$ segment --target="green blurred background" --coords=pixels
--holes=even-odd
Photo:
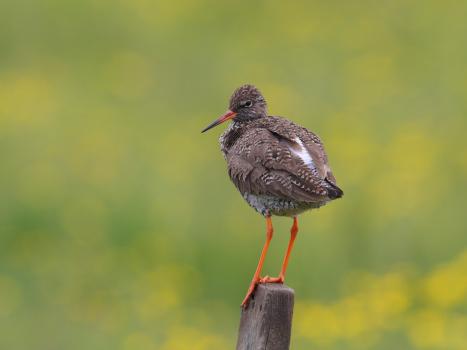
[[[246,205],[229,180],[217,140],[223,126],[201,135],[200,130],[225,110],[232,90],[245,82],[257,84],[267,98],[271,114],[286,116],[322,136],[337,180],[346,193],[343,199],[301,216],[299,234],[286,281],[297,293],[291,349],[467,349],[467,140],[467,3],[458,1],[289,1],[174,1],[124,0],[115,1],[5,0],[0,3],[0,349],[38,349],[205,350],[234,348],[242,299],[255,268],[264,238],[264,220]],[[289,236],[290,219],[275,218],[276,233],[264,271],[276,276]]]

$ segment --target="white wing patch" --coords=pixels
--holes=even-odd
[[[295,140],[300,147],[298,150],[291,147],[289,148],[292,153],[302,159],[302,161],[311,169],[309,170],[313,170],[315,169],[315,165],[311,156],[307,150],[306,149],[299,137],[295,137]]]

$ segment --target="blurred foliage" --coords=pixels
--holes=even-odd
[[[248,81],[257,85],[269,100],[270,113],[285,116],[317,132],[325,142],[336,177],[345,192],[345,198],[301,217],[298,241],[289,267],[288,284],[297,289],[292,349],[467,349],[467,182],[467,69],[467,4],[457,1],[253,1],[249,2],[120,0],[116,1],[17,0],[0,2],[0,349],[145,349],[182,350],[233,349],[239,318],[239,305],[253,272],[264,238],[264,220],[247,206],[230,183],[217,142],[222,126],[201,136],[200,130],[226,109],[228,98],[235,87]],[[273,275],[278,271],[291,220],[277,218],[275,238],[264,271]]]

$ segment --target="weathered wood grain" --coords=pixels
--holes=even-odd
[[[294,301],[294,290],[282,284],[259,284],[256,290],[246,309],[242,309],[236,350],[289,350],[291,331]]]

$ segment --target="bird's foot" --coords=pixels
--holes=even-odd
[[[272,277],[266,276],[260,279],[259,282],[260,283],[276,283],[283,284],[284,282],[284,276],[280,275],[279,277]]]
[[[260,277],[257,279],[252,281],[249,287],[246,295],[241,305],[245,309],[248,305],[249,301],[255,290],[258,284],[267,283],[276,283],[283,284],[284,282],[284,277],[283,275],[279,275],[279,277],[269,277],[271,276]]]
[[[260,278],[256,279],[258,280],[254,280],[251,282],[246,295],[241,305],[245,309],[248,305],[250,299],[258,283],[260,283]]]

